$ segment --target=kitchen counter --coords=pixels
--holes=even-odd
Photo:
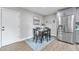
[[[76,43],[79,43],[79,29],[76,29],[75,37],[76,35],[75,39],[76,37]]]
[[[79,31],[79,29],[74,29],[77,31]]]

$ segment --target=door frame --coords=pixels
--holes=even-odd
[[[0,15],[1,19],[0,18],[1,23],[0,21],[1,25],[1,30],[0,37],[1,35],[0,42],[0,49],[2,46],[2,8],[0,8],[0,13],[1,11]]]

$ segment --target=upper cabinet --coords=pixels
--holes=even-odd
[[[76,22],[79,22],[79,8],[76,8]]]
[[[73,8],[68,8],[58,11],[57,16],[59,23],[59,25],[61,25],[62,17],[60,16],[65,16],[74,15],[74,19],[76,20],[76,16],[75,18],[76,14],[76,8],[75,7]]]
[[[76,8],[67,8],[63,10],[60,10],[59,12],[61,17],[62,16],[71,15],[75,15],[76,13]]]
[[[61,16],[72,15],[76,16],[75,17],[74,20],[75,18],[75,22],[79,22],[79,8],[73,7],[75,8],[68,8],[58,11],[59,15],[58,17],[62,18],[61,17]]]

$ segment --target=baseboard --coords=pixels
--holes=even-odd
[[[23,40],[31,39],[33,36],[28,36],[30,37],[23,38]]]
[[[4,45],[2,47],[12,44],[18,42],[24,41],[24,40],[32,38],[32,36],[28,36],[30,37],[22,38],[24,39],[20,38],[16,39],[16,41],[11,41],[11,42]],[[1,47],[0,46],[0,48],[1,48]]]
[[[18,42],[24,41],[25,40],[30,39],[34,36],[28,36],[30,37],[23,38],[19,38],[15,41],[13,41],[7,44],[2,46],[2,47],[5,46]],[[56,35],[51,35],[54,36]]]

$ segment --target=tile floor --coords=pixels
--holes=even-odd
[[[54,41],[56,42],[51,43],[45,47],[42,51],[79,51],[79,45],[74,44],[74,45],[62,42],[61,42],[57,40]],[[0,51],[32,51],[32,50],[25,41],[21,41],[21,42],[14,43],[3,47],[1,49],[0,47]]]

